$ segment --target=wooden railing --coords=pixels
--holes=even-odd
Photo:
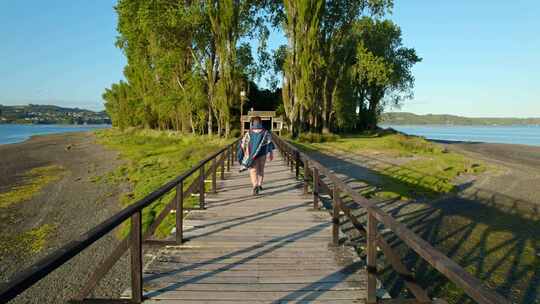
[[[229,172],[234,159],[238,140],[220,150],[203,160],[186,172],[140,200],[122,210],[78,238],[43,258],[27,269],[19,273],[7,283],[0,286],[0,303],[6,303],[26,290],[100,239],[127,220],[131,218],[131,225],[130,234],[122,240],[109,256],[99,263],[95,270],[74,300],[81,301],[87,297],[99,282],[126,251],[130,250],[131,260],[131,302],[139,303],[143,301],[142,252],[143,241],[149,240],[160,224],[172,210],[176,210],[176,234],[175,245],[183,242],[183,208],[184,197],[199,192],[199,208],[205,209],[205,177],[211,177],[212,191],[216,193],[217,175],[219,169],[223,180],[226,169]],[[142,227],[142,210],[169,193],[175,191],[174,198],[168,203],[144,233]],[[199,171],[198,177],[184,190],[184,182]],[[210,166],[206,170],[204,169],[209,162]]]
[[[486,304],[509,304],[509,301],[494,291],[490,290],[479,280],[473,276],[448,257],[439,251],[389,214],[381,209],[374,203],[361,195],[340,179],[331,171],[286,141],[274,134],[273,137],[291,171],[295,171],[297,179],[300,175],[300,167],[304,168],[304,193],[308,195],[308,185],[312,183],[313,201],[313,207],[319,209],[320,193],[323,192],[330,196],[332,200],[333,243],[338,246],[339,240],[339,219],[341,210],[353,225],[366,239],[367,274],[368,272],[367,300],[368,304],[384,302],[376,298],[377,254],[377,247],[379,247],[394,271],[404,279],[405,286],[415,298],[414,303],[432,303],[431,299],[426,292],[416,281],[414,275],[403,263],[400,256],[388,242],[378,229],[379,223],[392,231],[394,235],[438,271],[457,286],[463,289],[467,295],[479,303]],[[362,224],[357,217],[353,215],[349,206],[343,203],[342,195],[347,196],[355,203],[364,208],[367,214],[367,220]],[[323,181],[323,175],[328,182]]]

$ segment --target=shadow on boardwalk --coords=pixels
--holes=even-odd
[[[145,296],[149,298],[149,303],[185,301],[190,303],[203,302],[231,302],[284,303],[289,302],[314,303],[362,303],[366,293],[366,276],[364,263],[357,259],[352,248],[343,246],[337,247],[331,246],[332,227],[331,218],[326,212],[313,209],[311,197],[303,195],[302,184],[280,159],[268,164],[263,193],[253,197],[247,175],[233,169],[216,194],[207,195],[207,210],[190,213],[186,218],[183,233],[185,244],[160,248],[151,261],[145,266],[144,279]]]
[[[457,186],[459,192],[450,194],[436,193],[435,199],[399,200],[381,200],[378,205],[404,223],[414,231],[450,257],[463,267],[490,286],[516,303],[540,303],[540,229],[538,207],[534,202],[528,202],[502,194],[473,187],[472,183]],[[362,165],[366,161],[378,162],[376,158],[367,158],[362,155],[362,161],[354,157],[313,153],[312,156],[357,187],[368,187],[359,185],[358,180],[366,181],[380,190],[384,186],[380,181],[384,179],[403,186],[418,189],[418,193],[430,193],[430,189],[419,189],[418,183],[408,184],[401,179],[382,174]],[[427,287],[431,296],[444,298],[453,303],[474,303],[441,275],[390,234],[385,235],[401,253],[409,267],[414,270],[423,287]],[[383,278],[385,286],[394,297],[403,292],[404,287],[403,282],[392,273],[390,268],[386,268]],[[355,214],[365,222],[364,214],[359,208]],[[363,246],[365,240],[351,236]],[[421,178],[435,178],[424,174]],[[398,165],[390,164],[399,169]],[[418,177],[418,171],[413,175]]]

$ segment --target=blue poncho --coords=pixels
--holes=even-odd
[[[243,170],[250,168],[253,164],[254,160],[258,157],[265,157],[268,153],[272,152],[274,148],[274,144],[272,142],[271,133],[268,131],[261,128],[252,128],[247,132],[239,143],[237,156],[242,168],[240,169]]]

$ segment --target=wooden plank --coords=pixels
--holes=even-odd
[[[237,299],[232,301],[228,300],[186,300],[184,299],[180,302],[183,304],[232,304],[237,303],[264,304],[268,304],[268,301],[260,301],[252,299],[242,300],[244,299]],[[285,302],[283,303],[289,303],[291,302],[301,304],[350,304],[352,303],[361,304],[365,303],[363,299],[351,300],[350,299],[342,300],[335,299],[329,300],[310,300],[304,300],[300,299],[300,300]],[[148,300],[144,303],[154,304],[178,304],[178,300],[166,300],[168,299],[153,300]]]
[[[212,193],[217,193],[217,173],[218,163],[215,157],[213,160],[212,158],[212,170],[211,174],[212,180]]]
[[[371,213],[368,214],[367,237],[367,269],[368,273],[367,292],[367,304],[377,303],[376,291],[377,287],[376,285],[377,263],[377,245],[376,241],[377,235],[377,224],[376,220]]]
[[[230,275],[222,274],[209,276],[187,275],[164,276],[163,274],[157,273],[149,273],[145,275],[145,283],[151,284],[151,283],[156,281],[173,283],[184,282],[191,284],[201,284],[205,283],[212,284],[221,284],[225,283],[236,284],[253,284],[257,283],[264,284],[276,284],[280,283],[293,284],[311,284],[315,282],[320,283],[333,283],[331,284],[346,283],[351,284],[365,291],[365,280],[363,276],[352,276],[336,275],[327,277],[303,275],[305,276],[282,276],[266,277],[242,275]]]
[[[299,297],[309,296],[321,300],[358,300],[362,299],[362,294],[356,291],[319,291],[305,292],[301,290],[296,292],[266,292],[262,291],[240,292],[222,292],[216,291],[212,292],[204,291],[179,291],[173,290],[159,294],[153,295],[149,293],[154,300],[160,299],[161,300],[167,299],[172,300],[202,300],[206,301],[225,300],[233,301],[244,300],[271,301],[282,302],[293,301]]]
[[[142,295],[143,297],[142,288],[143,284],[142,279],[142,216],[140,211],[134,214],[131,218],[131,286],[132,295],[131,296],[131,300],[136,303],[142,302]]]
[[[334,246],[338,246],[339,244],[339,235],[340,223],[339,219],[340,213],[340,207],[341,203],[338,191],[335,187],[333,193],[332,219],[332,228],[333,226],[332,233],[332,242]]]
[[[312,173],[313,179],[313,208],[315,209],[319,209],[319,181],[320,177],[319,176],[319,172],[317,168],[315,167],[312,168],[313,174]]]
[[[176,191],[176,219],[175,217],[176,230],[175,235],[176,233],[176,243],[178,244],[182,244],[183,242],[183,216],[184,218],[183,209],[184,196],[183,185],[183,181],[177,186]]]
[[[176,281],[159,281],[148,282],[145,286],[145,288],[158,289],[168,289],[182,291],[233,292],[248,292],[252,291],[269,292],[292,292],[300,290],[305,291],[362,291],[362,288],[358,287],[356,282],[321,282],[291,283],[185,283]]]
[[[304,170],[303,190],[303,194],[306,195],[309,193],[309,170],[310,172],[309,166],[309,162],[308,160],[304,160],[303,166]]]
[[[200,170],[199,171],[199,205],[201,209],[205,209],[205,175],[204,166],[201,166]]]

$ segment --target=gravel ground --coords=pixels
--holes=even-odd
[[[540,217],[539,211],[540,205],[540,147],[521,145],[478,143],[454,142],[444,142],[448,148],[468,155],[474,158],[483,160],[496,166],[498,170],[494,170],[493,174],[488,174],[481,177],[465,191],[463,191],[463,197],[470,198],[476,197],[483,200],[488,200],[495,204],[515,207],[527,212],[535,213],[535,217]]]
[[[93,177],[104,175],[112,170],[120,163],[116,152],[108,150],[96,143],[94,135],[89,132],[38,136],[19,144],[0,145],[0,193],[22,182],[21,176],[33,168],[52,165],[59,165],[65,169],[61,179],[48,185],[30,200],[0,209],[0,235],[3,239],[15,237],[35,228],[48,224],[56,228],[47,236],[44,247],[39,253],[32,253],[27,250],[2,250],[0,257],[0,282],[5,282],[16,273],[92,228],[121,209],[118,200],[120,194],[128,189],[128,185],[111,185],[104,182],[92,182]],[[72,297],[83,284],[97,262],[107,256],[119,241],[114,234],[110,233],[89,248],[15,299],[12,303],[63,303]],[[129,284],[129,254],[126,254],[114,267],[95,292],[96,296],[107,297],[121,294]]]

